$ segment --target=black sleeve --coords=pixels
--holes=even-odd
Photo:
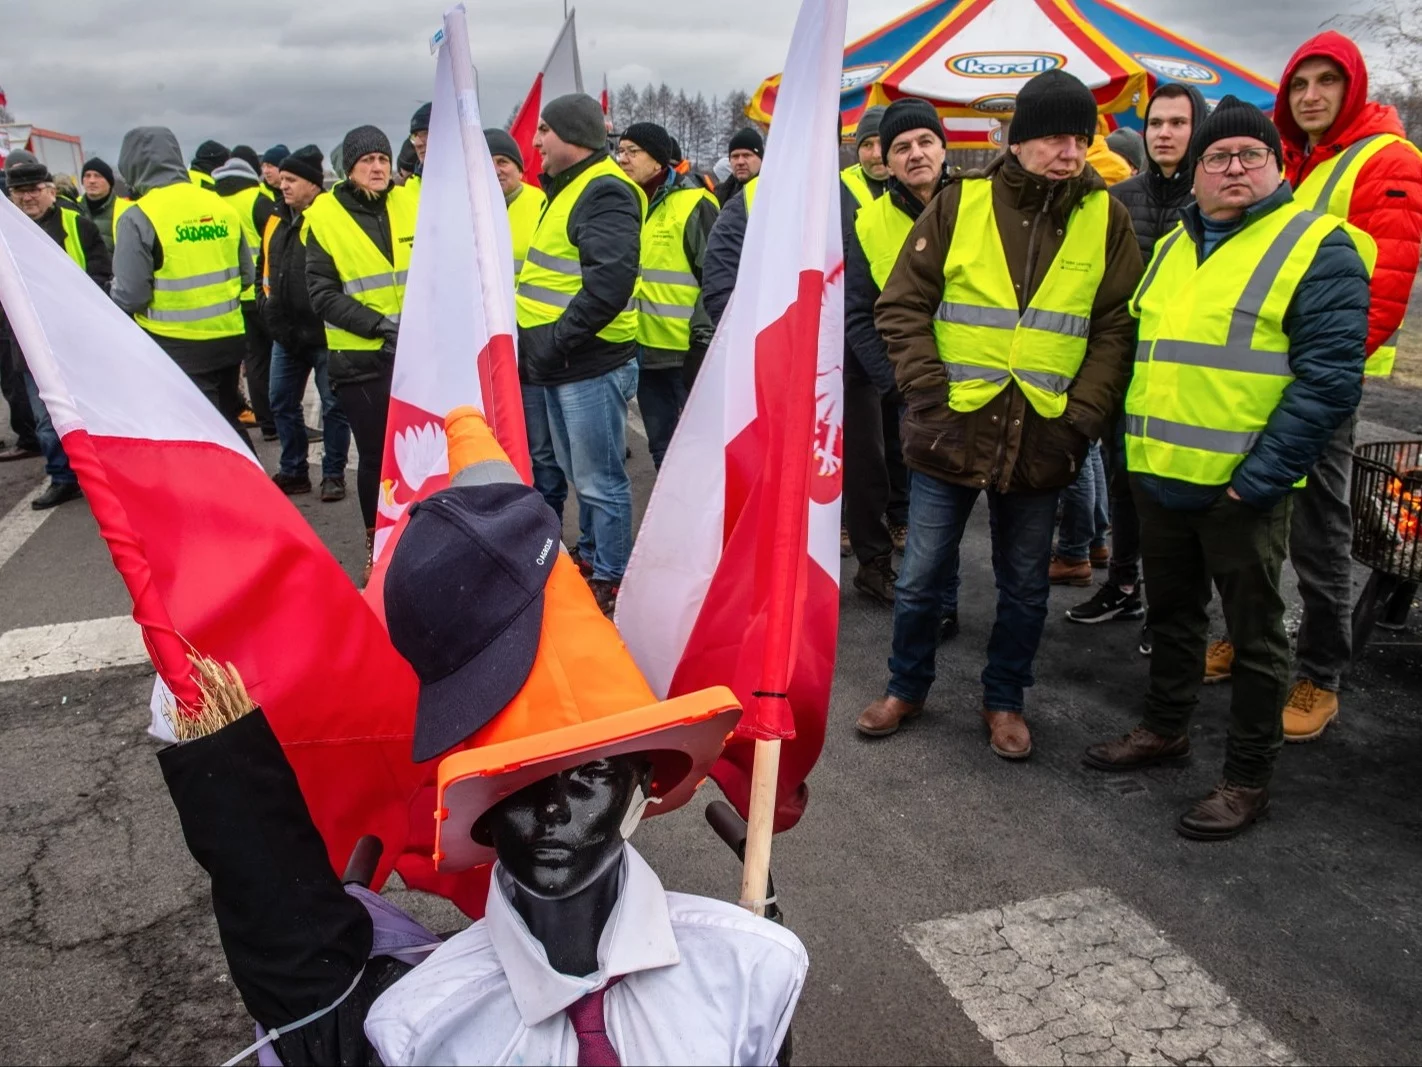
[[[112,278],[112,259],[110,251],[103,241],[97,225],[91,220],[82,216],[77,219],[78,233],[86,261],[86,270],[91,279],[107,294]]]
[[[306,274],[308,290],[313,310],[323,322],[361,337],[373,339],[380,337],[379,327],[384,317],[378,312],[365,306],[346,294],[333,260],[329,254],[320,244],[314,232],[308,232],[306,242]]]
[[[260,242],[260,236],[265,233],[265,226],[275,211],[276,203],[259,192],[253,202],[253,219]]]
[[[620,179],[608,177],[592,180],[572,211],[568,224],[568,236],[579,250],[583,287],[554,325],[553,344],[556,351],[567,354],[582,349],[627,308],[633,296],[640,265],[641,212],[636,192]]]
[[[889,360],[887,347],[875,324],[874,309],[881,292],[873,279],[868,261],[853,225],[845,230],[845,333],[846,347],[882,395],[897,395],[897,385],[892,365]]]
[[[743,193],[737,193],[725,205],[719,214],[709,235],[703,268],[702,287],[702,299],[705,310],[713,325],[718,326],[735,286],[748,218]]]

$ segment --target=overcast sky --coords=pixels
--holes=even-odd
[[[409,114],[430,96],[434,65],[427,46],[446,5],[440,0],[256,0],[211,4],[185,0],[0,0],[0,81],[16,119],[83,137],[85,149],[114,161],[124,130],[145,123],[171,126],[189,157],[202,139],[252,144],[259,153],[278,140],[292,147],[315,141],[326,153],[350,127],[371,121],[386,130],[397,149],[407,131]],[[605,72],[611,84],[661,82],[710,96],[738,88],[753,91],[762,78],[781,69],[798,3],[794,0],[576,0],[584,82],[596,94]],[[1128,6],[1258,72],[1276,78],[1292,49],[1340,11],[1361,6],[1354,0],[1128,0]],[[562,20],[562,0],[466,0],[486,125],[501,125],[524,95]],[[910,8],[914,0],[849,0],[849,35],[852,40]]]

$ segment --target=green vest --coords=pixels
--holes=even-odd
[[[540,189],[524,184],[514,200],[507,205],[513,249],[515,280],[522,269],[526,255],[547,203],[547,197]]]
[[[1110,196],[1103,190],[1089,193],[1072,212],[1063,242],[1025,311],[1019,313],[1018,296],[1001,241],[993,203],[992,182],[986,178],[963,181],[962,197],[944,269],[944,295],[933,325],[938,352],[947,368],[949,408],[963,413],[980,409],[1015,380],[1034,409],[1045,418],[1061,417],[1067,405],[1067,392],[1086,355],[1092,309],[1104,272]]]
[[[1128,470],[1203,485],[1225,485],[1254,446],[1293,377],[1283,322],[1298,286],[1315,259],[1322,240],[1345,224],[1331,215],[1317,215],[1290,202],[1248,224],[1200,263],[1195,244],[1179,225],[1162,239],[1129,307],[1141,322],[1135,365],[1125,404]],[[1359,234],[1355,236],[1371,271],[1371,239]]]
[[[1411,142],[1393,134],[1378,134],[1358,140],[1346,150],[1314,169],[1294,193],[1295,201],[1309,210],[1334,216],[1345,221],[1349,218],[1351,202],[1356,183],[1364,167],[1375,155],[1393,144],[1402,143],[1415,152],[1419,151]],[[1399,328],[1369,356],[1365,364],[1365,376],[1389,377],[1394,369],[1398,340],[1403,324],[1399,324]]]
[[[645,223],[647,202],[645,194],[610,158],[604,158],[581,173],[549,203],[531,241],[516,289],[516,321],[521,330],[555,323],[582,289],[580,251],[568,235],[568,224],[573,210],[589,184],[599,177],[613,177],[623,181],[636,192]],[[627,305],[596,337],[608,343],[632,342],[637,337],[637,315],[635,301],[630,299]]]
[[[636,302],[638,313],[637,341],[646,347],[681,352],[689,351],[691,340],[691,320],[700,289],[700,283],[686,254],[684,237],[686,225],[700,203],[716,203],[714,196],[702,189],[672,190],[652,211],[642,227],[640,269]]]
[[[81,269],[87,269],[87,258],[80,240],[78,224],[79,214],[76,210],[65,207],[60,207],[61,221],[65,236],[64,250]]]
[[[400,186],[390,186],[385,201],[394,257],[393,263],[385,257],[335,195],[319,195],[303,215],[304,223],[333,261],[346,295],[395,322],[400,318],[412,249],[419,201],[417,195]],[[378,350],[384,345],[381,338],[365,338],[327,323],[325,327],[327,347],[333,351]]]
[[[885,195],[863,207],[856,213],[855,228],[861,247],[865,254],[875,284],[881,292],[905,242],[914,224],[914,220],[895,204],[890,196]]]
[[[162,250],[162,266],[154,272],[152,294],[148,308],[134,316],[138,324],[153,334],[174,339],[205,341],[243,335],[244,325],[240,309],[241,271],[239,263],[241,225],[235,210],[221,196],[196,184],[178,183],[151,190],[138,200],[133,210],[141,210],[153,226]]]
[[[872,203],[876,198],[868,183],[862,168],[858,163],[840,171],[841,178],[861,208],[865,207]]]
[[[261,236],[257,231],[252,207],[260,193],[260,185],[241,189],[224,197],[237,211],[249,253],[255,264],[255,257],[261,242]],[[242,291],[241,299],[245,302],[255,300],[255,284]]]

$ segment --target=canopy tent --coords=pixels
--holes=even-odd
[[[1111,0],[931,0],[845,48],[841,116],[846,130],[854,130],[865,107],[915,95],[932,101],[944,117],[952,148],[990,148],[1000,136],[998,121],[1010,118],[1018,89],[1029,79],[1047,69],[1067,69],[1091,88],[1102,113],[1116,116],[1120,124],[1138,126],[1149,93],[1159,84],[1173,81],[1198,85],[1211,103],[1229,92],[1268,111],[1275,100],[1275,84],[1131,12]],[[762,83],[746,112],[757,121],[770,122],[779,81],[778,75]]]

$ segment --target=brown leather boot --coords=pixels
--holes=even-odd
[[[1022,712],[983,709],[982,717],[990,732],[990,746],[993,752],[1003,759],[1012,760],[1026,760],[1033,750],[1030,734]]]
[[[1188,758],[1190,750],[1188,735],[1171,738],[1161,736],[1141,726],[1137,726],[1127,735],[1117,740],[1095,744],[1087,748],[1083,757],[1084,764],[1096,769],[1110,771],[1136,770],[1163,763],[1182,761]]]
[[[862,712],[855,724],[858,731],[867,737],[883,737],[895,733],[903,722],[916,716],[923,710],[923,705],[911,703],[893,696],[885,696],[874,701]]]
[[[1222,780],[1211,793],[1196,803],[1178,822],[1177,831],[1183,836],[1194,840],[1213,841],[1230,839],[1237,836],[1267,812],[1269,805],[1269,795],[1266,787],[1248,787]]]
[[[1088,587],[1093,584],[1092,567],[1090,559],[1070,560],[1054,555],[1049,563],[1049,582],[1054,585],[1068,585],[1080,587]]]

